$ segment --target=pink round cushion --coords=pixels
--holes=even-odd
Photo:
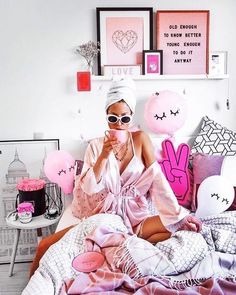
[[[103,254],[93,251],[95,252],[86,252],[79,255],[74,258],[72,262],[72,266],[78,271],[88,273],[86,272],[91,272],[96,270],[104,264],[105,258]]]

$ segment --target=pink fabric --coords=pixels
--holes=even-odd
[[[206,178],[213,175],[220,175],[221,168],[224,157],[225,156],[217,155],[210,155],[202,153],[195,153],[197,154],[193,154],[193,165],[194,179],[194,183],[199,184]]]
[[[106,259],[102,267],[93,272],[87,273],[80,273],[73,279],[66,280],[61,289],[60,295],[73,294],[90,294],[90,295],[99,293],[106,294],[138,294],[142,295],[151,294],[161,294],[165,295],[178,293],[183,295],[212,294],[210,295],[221,294],[226,294],[231,295],[235,294],[236,287],[235,282],[229,280],[216,278],[208,279],[202,282],[200,286],[197,286],[195,280],[181,281],[171,282],[168,277],[158,276],[151,276],[149,275],[136,279],[122,272],[118,265],[114,263],[114,255],[116,255],[117,247],[122,246],[124,242],[128,237],[126,233],[117,232],[109,227],[101,226],[103,227],[97,227],[92,233],[87,236],[85,243],[85,251],[100,251],[106,258]],[[155,248],[151,243],[149,246]],[[129,259],[127,256],[125,259]],[[133,269],[134,265],[131,266]]]
[[[106,197],[106,193],[105,190],[89,195],[82,190],[81,185],[80,179],[80,175],[79,175],[75,177],[75,186],[73,192],[72,210],[72,214],[79,219],[86,218],[97,213],[98,213],[99,209],[97,209],[98,205],[99,204],[103,201],[104,201]]]
[[[158,277],[147,277],[136,280],[138,281],[131,280],[128,276],[118,273],[112,273],[100,272],[96,273],[92,273],[89,277],[84,274],[79,275],[77,278],[71,280],[67,280],[62,288],[60,295],[64,295],[71,294],[76,295],[83,294],[79,291],[81,290],[80,283],[81,279],[82,280],[87,282],[82,284],[86,286],[86,295],[93,295],[98,293],[102,291],[102,295],[123,294],[127,294],[146,295],[151,294],[174,295],[178,294],[181,295],[197,295],[201,294],[212,295],[221,294],[234,295],[236,291],[236,286],[235,282],[229,280],[217,278],[210,278],[201,283],[201,285],[197,285],[189,287],[187,287],[185,283],[178,288],[173,288],[166,278]],[[95,285],[97,281],[101,283],[103,280],[103,289],[98,285],[97,289]],[[112,285],[112,281],[117,288],[115,291],[108,287]],[[88,289],[89,284],[91,284],[92,290]],[[188,281],[188,285],[190,285],[192,281]],[[111,290],[109,291],[103,291],[105,290]]]
[[[146,169],[143,164],[135,154],[135,150],[133,157],[128,165],[121,175],[120,174],[118,165],[116,160],[114,154],[111,154],[106,164],[101,180],[97,183],[93,171],[93,167],[101,151],[103,144],[103,138],[99,138],[91,141],[86,151],[83,169],[77,187],[81,185],[82,190],[93,200],[96,193],[101,194],[101,199],[96,203],[97,207],[93,208],[93,213],[112,213],[120,215],[129,229],[131,233],[135,232],[135,228],[148,216],[150,215],[148,207],[147,196],[149,193],[164,225],[167,226],[176,223],[190,213],[178,204],[177,200],[170,186],[162,172],[158,163],[154,162],[151,166]]]

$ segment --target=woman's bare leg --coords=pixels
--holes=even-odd
[[[155,243],[160,242],[168,239],[169,237],[170,239],[171,233],[169,232],[165,232],[167,233],[161,233],[155,234],[146,239],[148,241],[153,244],[157,244]]]
[[[171,236],[171,234],[163,225],[159,216],[151,216],[153,217],[149,217],[144,221],[140,231],[139,236],[140,237],[152,243],[156,243],[167,239]]]

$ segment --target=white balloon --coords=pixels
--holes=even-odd
[[[229,208],[233,202],[234,198],[234,190],[233,186],[230,181],[226,178],[222,176],[218,175],[214,175],[207,178],[200,184],[197,195],[197,200],[198,204],[196,212],[196,216],[199,218],[216,214],[223,212]]]
[[[234,156],[225,156],[222,163],[221,171],[221,175],[230,180],[233,185],[236,186],[236,157]]]

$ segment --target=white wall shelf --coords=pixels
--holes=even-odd
[[[133,76],[129,76],[134,80],[217,80],[228,79],[230,75],[226,74],[224,75],[165,75],[153,76],[145,75]],[[95,81],[108,81],[112,79],[112,76],[92,76],[92,80]]]

